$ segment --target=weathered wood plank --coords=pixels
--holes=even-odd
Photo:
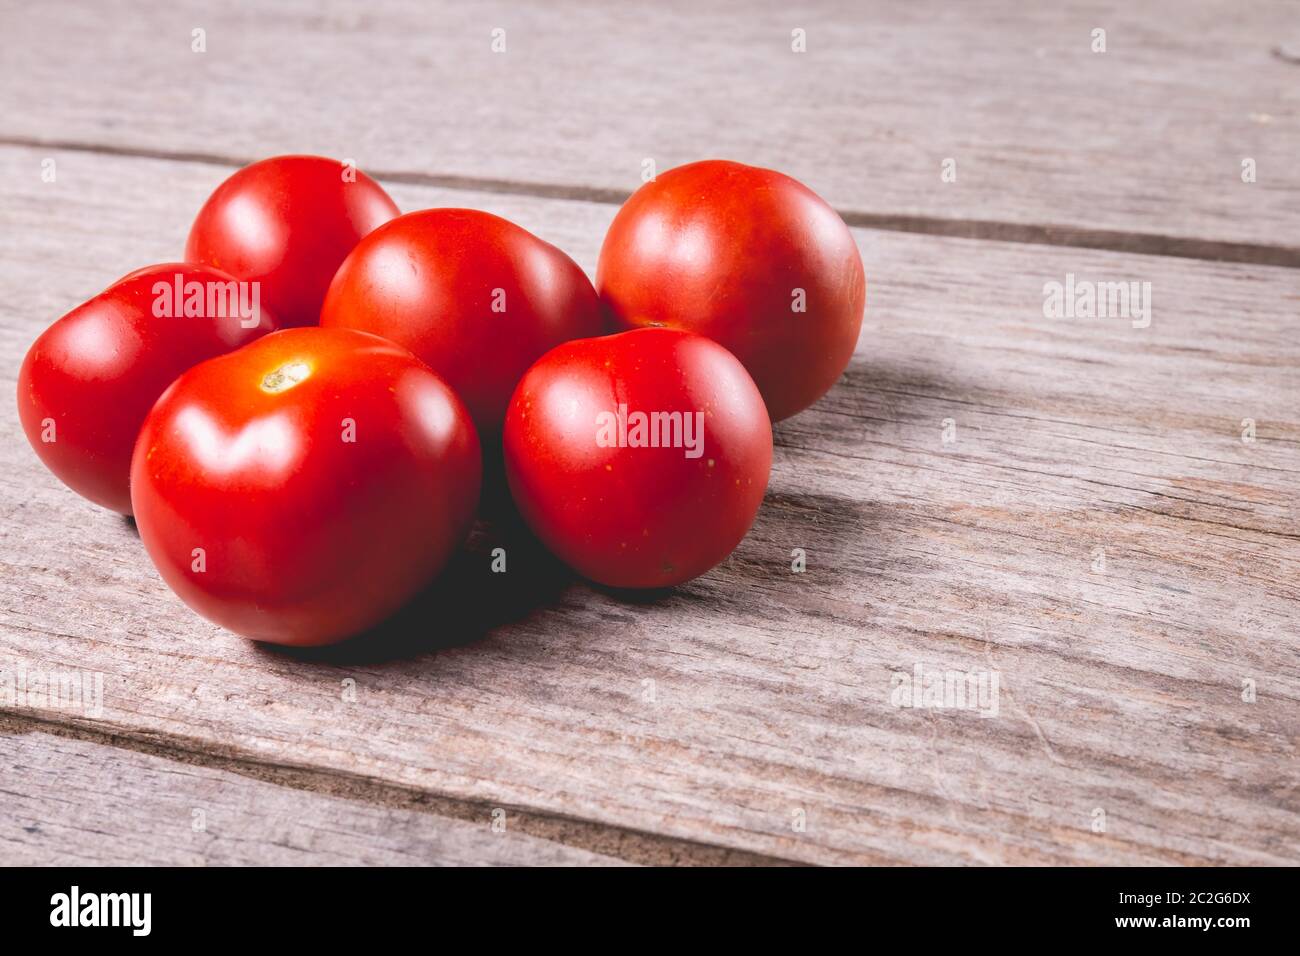
[[[578,0],[540,6],[379,1],[354,12],[324,13],[313,0],[266,5],[167,1],[133,6],[129,17],[113,4],[20,5],[7,13],[0,87],[0,135],[9,140],[78,143],[129,151],[195,153],[242,161],[293,150],[352,157],[373,171],[514,184],[587,196],[618,196],[638,186],[646,158],[660,169],[713,155],[779,168],[806,181],[857,224],[1300,265],[1300,66],[1274,54],[1275,44],[1296,34],[1295,7],[1287,2],[1099,2],[1086,5],[1001,3],[812,4],[670,2],[630,6]],[[793,30],[806,31],[806,53],[792,52]],[[1106,30],[1106,52],[1093,52],[1093,29]],[[206,53],[192,52],[194,29],[205,30]],[[1257,182],[1243,183],[1242,162],[1255,161]],[[492,30],[505,30],[505,52],[494,53]],[[956,161],[956,182],[940,178],[946,159]]]
[[[622,861],[510,831],[508,820],[494,831],[489,818],[478,824],[291,789],[232,773],[94,743],[37,732],[21,734],[0,733],[0,761],[6,769],[0,785],[0,865],[620,865]]]
[[[0,661],[32,668],[85,668],[105,675],[103,714],[59,713],[57,719],[247,761],[333,770],[471,800],[521,807],[810,862],[1279,863],[1300,859],[1296,740],[1300,725],[1300,544],[1295,491],[1300,462],[1294,326],[1300,271],[858,231],[868,274],[868,317],[856,359],[839,387],[813,409],[782,425],[768,500],[752,533],[723,567],[667,595],[632,602],[575,581],[509,525],[483,529],[445,584],[369,646],[296,657],[250,645],[191,616],[156,578],[128,525],[83,503],[45,474],[19,435],[11,404],[0,418]],[[21,351],[43,324],[120,272],[178,252],[190,214],[221,174],[207,165],[66,155],[56,185],[39,182],[39,150],[0,149],[0,356],[11,388]],[[608,205],[397,186],[402,205],[475,204],[511,217],[564,247],[589,269],[612,211]],[[1067,277],[1152,282],[1153,322],[1142,330],[1126,319],[1044,320],[1042,284]],[[1000,674],[999,716],[891,705],[895,677],[923,668]],[[510,573],[489,574],[487,548],[508,547]],[[791,573],[791,549],[807,549],[807,572]],[[1255,419],[1256,441],[1243,444],[1241,419]],[[356,681],[355,703],[340,694],[345,680]]]

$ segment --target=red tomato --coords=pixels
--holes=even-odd
[[[214,191],[196,217],[188,237],[186,260],[216,267],[262,285],[262,299],[286,326],[316,325],[324,295],[338,266],[363,236],[400,213],[395,203],[374,180],[352,167],[335,160],[311,156],[282,156],[259,161],[233,174]]]
[[[509,398],[525,370],[548,349],[570,339],[602,334],[604,325],[596,293],[583,271],[562,251],[505,219],[476,210],[445,208],[408,213],[380,228],[361,242],[340,268],[326,298],[321,317],[322,326],[349,327],[382,335],[408,348],[448,381],[466,403],[485,442],[499,434]]]
[[[145,422],[132,463],[132,498],[141,539],[165,581],[197,612],[230,630],[261,641],[300,646],[328,644],[356,634],[386,618],[436,576],[468,533],[477,501],[481,468],[479,442],[466,410],[447,385],[407,351],[379,337],[348,330],[309,328],[275,332],[238,352],[197,365],[165,391]]]
[[[778,172],[715,159],[672,169],[639,189],[619,210],[604,241],[598,264],[597,288],[619,327],[661,326],[699,332],[722,343],[741,360],[761,390],[773,421],[785,418],[812,404],[831,387],[851,359],[859,335],[865,300],[864,269],[852,235],[837,213],[804,185]]]
[[[759,391],[736,358],[710,339],[676,330],[645,329],[564,344],[549,352],[525,374],[509,405],[504,432],[506,474],[519,511],[537,536],[560,558],[588,578],[613,587],[642,588],[670,586],[698,576],[726,558],[752,525],[764,494],[772,457],[771,426]]]
[[[214,269],[172,262],[137,270],[57,320],[31,345],[18,376],[19,416],[30,443],[47,467],[70,488],[99,505],[130,515],[129,473],[132,451],[142,423],[155,400],[176,377],[195,364],[237,348],[262,335],[274,325],[274,318],[253,297],[255,290]]]

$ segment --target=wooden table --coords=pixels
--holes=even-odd
[[[353,159],[384,182],[403,209],[471,205],[505,215],[565,249],[591,272],[607,223],[643,172],[715,155],[780,168],[818,190],[854,228],[868,273],[868,306],[858,352],[840,384],[811,410],[778,425],[771,486],[757,524],[727,563],[665,596],[632,602],[577,581],[510,525],[482,525],[451,573],[456,586],[419,605],[372,646],[296,655],[254,646],[195,617],[159,581],[128,522],[88,505],[45,472],[21,435],[11,398],[0,406],[0,670],[100,675],[102,708],[8,704],[0,717],[0,863],[1295,863],[1300,855],[1300,511],[1300,20],[1290,2],[862,4],[557,3],[523,9],[483,3],[247,4],[4,4],[0,18],[0,373],[10,394],[24,350],[45,325],[132,267],[179,258],[189,221],[209,191],[240,164],[295,150]],[[1045,318],[1045,288],[1068,281],[1149,283],[1151,317]],[[999,680],[997,711],[896,705],[917,669]],[[490,574],[488,553],[507,546],[510,572]]]

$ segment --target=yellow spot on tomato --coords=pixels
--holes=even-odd
[[[287,363],[267,373],[260,384],[263,391],[274,394],[286,391],[308,378],[311,372],[311,367],[303,361]]]

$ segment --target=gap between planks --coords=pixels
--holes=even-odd
[[[1300,269],[1300,247],[1192,238],[1162,234],[1061,225],[1015,223],[996,220],[964,219],[837,209],[838,214],[851,227],[948,237],[1062,247]],[[367,168],[366,173],[376,180],[464,191],[472,191],[621,205],[631,193],[609,188]],[[203,152],[137,147],[121,147],[71,140],[0,136],[0,146],[57,150],[122,157],[203,164],[238,169],[256,160]]]
[[[494,809],[506,809],[509,829],[517,833],[636,864],[651,866],[808,866],[802,862],[635,829],[493,803],[454,798],[419,789],[381,782],[358,774],[256,760],[243,753],[216,751],[206,742],[165,734],[138,734],[96,729],[21,712],[0,711],[0,734],[17,735],[37,732],[162,758],[187,765],[228,772],[287,789],[484,825]]]

